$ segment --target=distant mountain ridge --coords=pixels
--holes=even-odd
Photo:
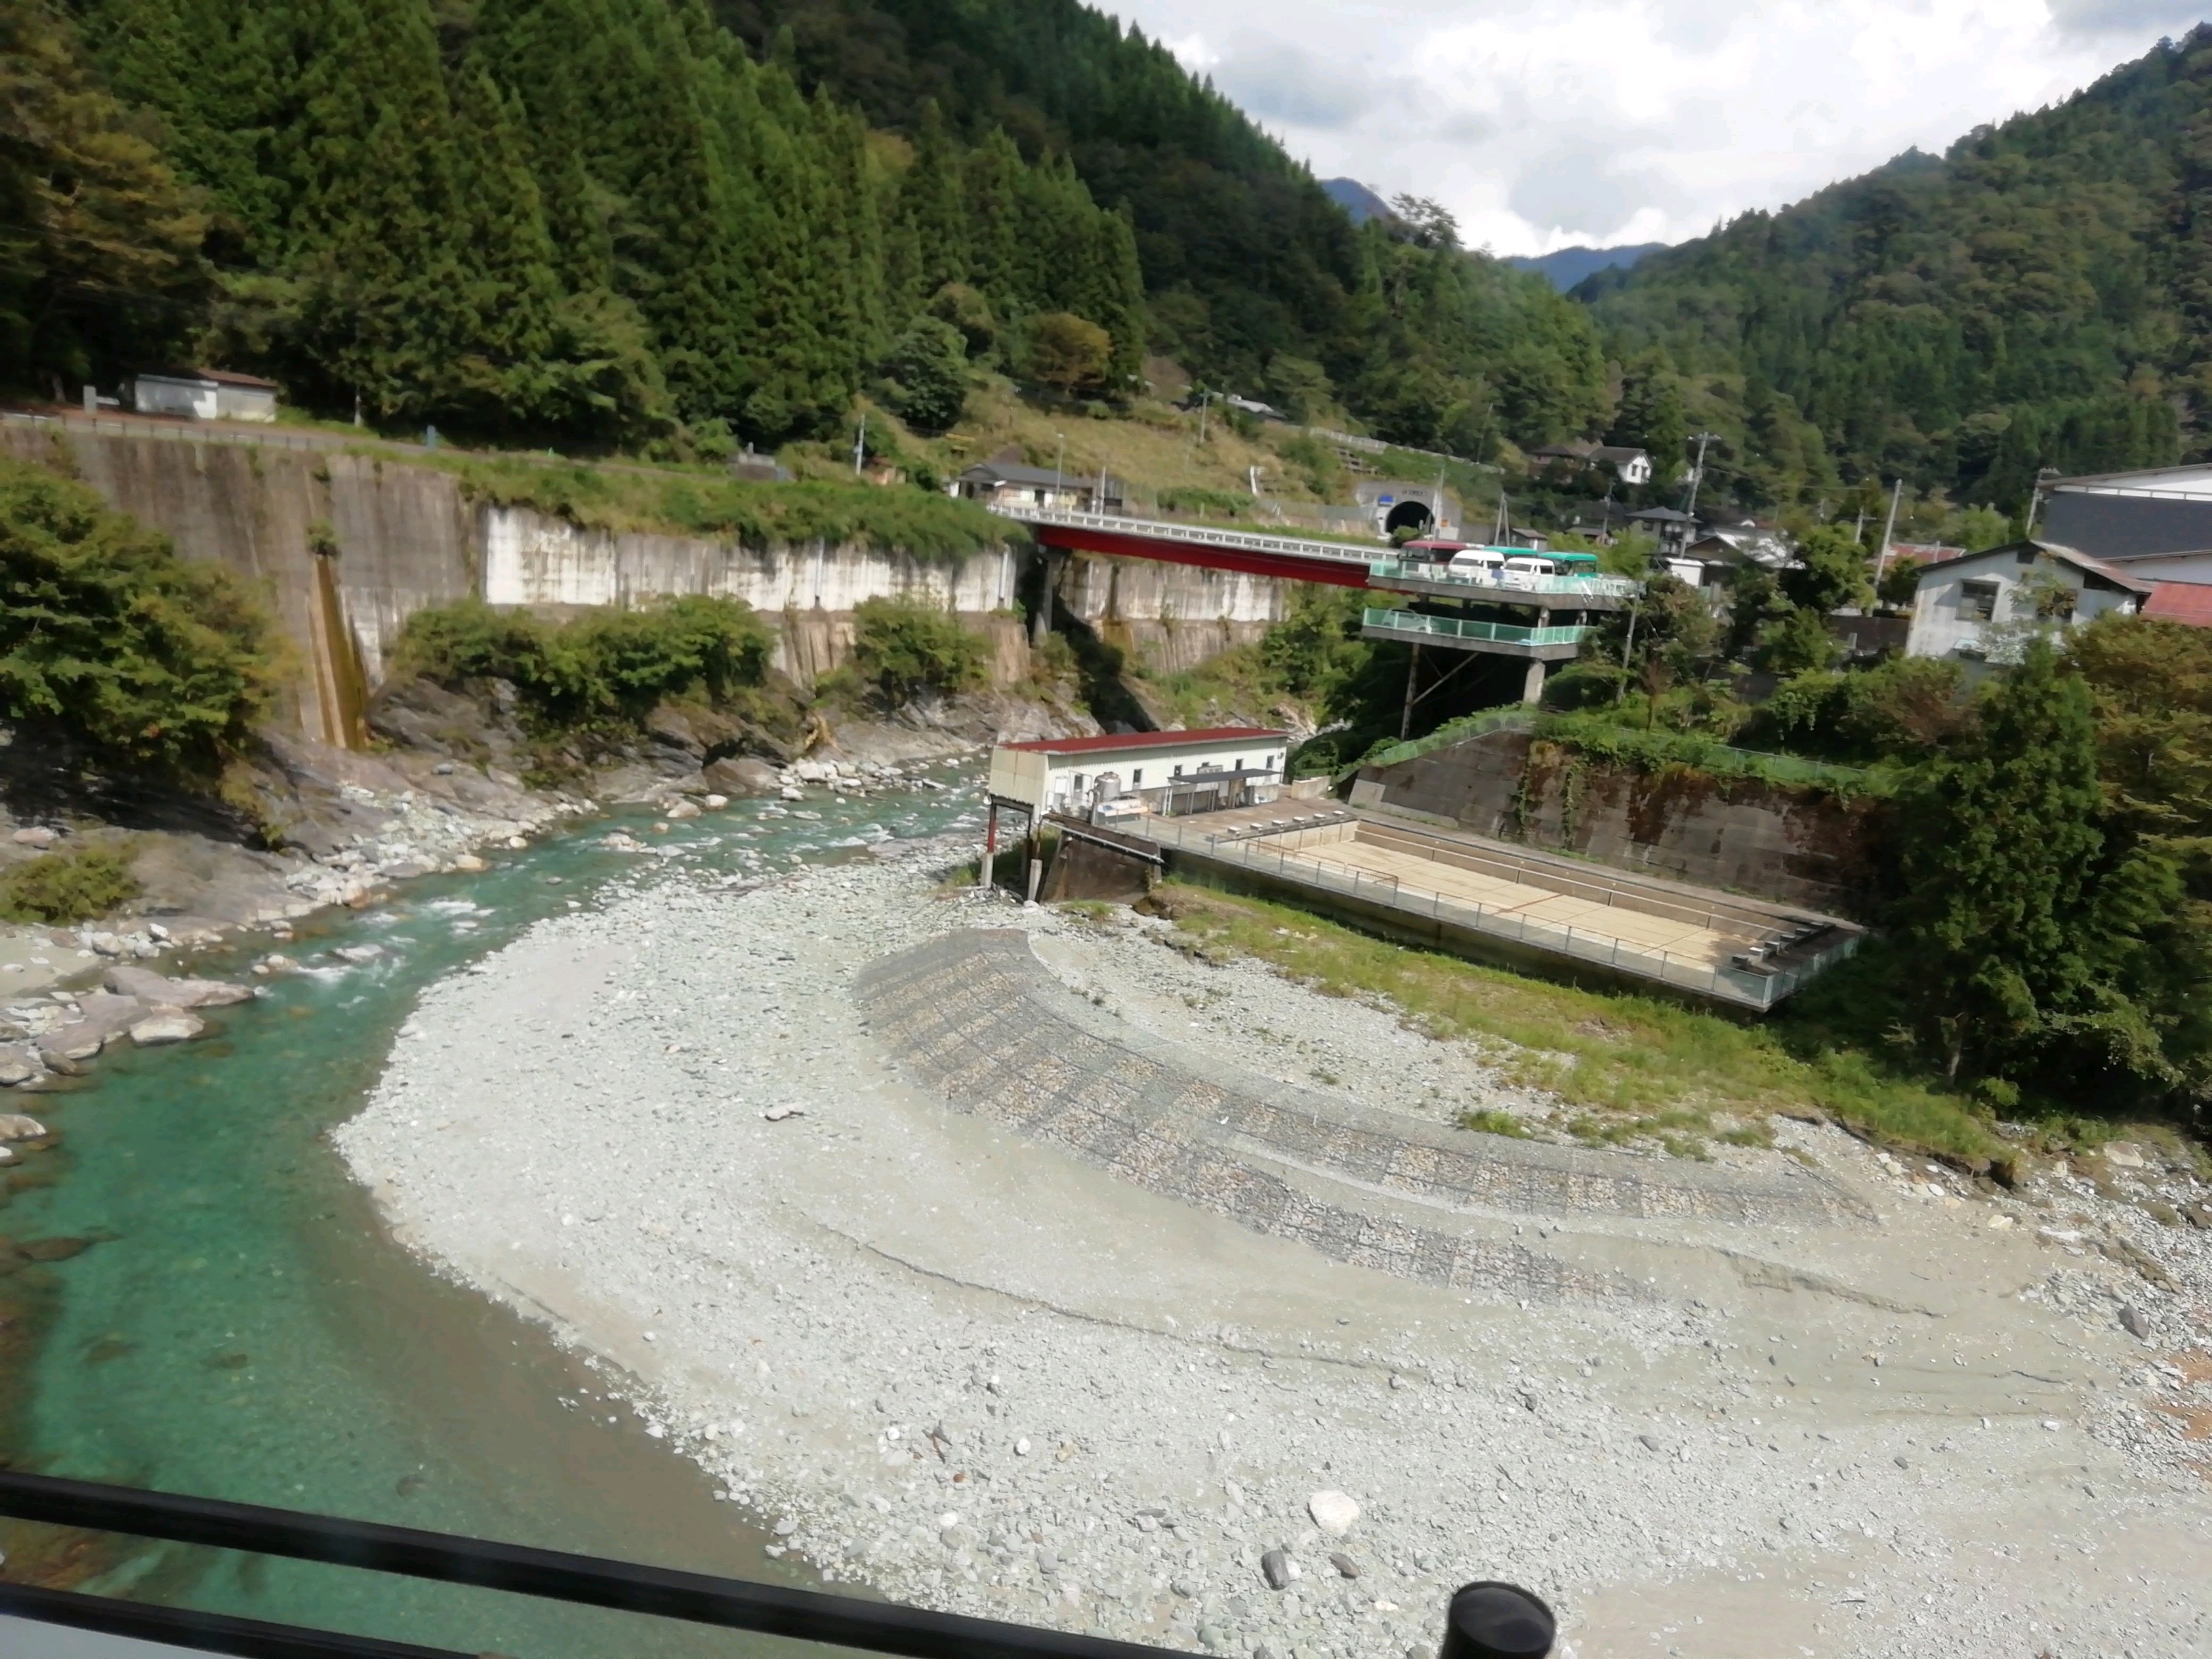
[[[1322,190],[1346,210],[1357,226],[1373,219],[1390,220],[1396,216],[1387,202],[1375,191],[1358,180],[1347,177],[1322,180]]]
[[[1503,262],[1516,269],[1540,272],[1561,292],[1570,292],[1588,277],[1603,270],[1632,269],[1647,256],[1666,251],[1670,244],[1655,243],[1595,247],[1578,245],[1557,250],[1542,256],[1507,256]]]
[[[2065,100],[1971,131],[1937,156],[1914,150],[1777,211],[1754,211],[1627,269],[1595,273],[1574,290],[1603,333],[1607,355],[1717,434],[1716,452],[1740,503],[1756,508],[1889,478],[2014,514],[2026,510],[2042,468],[2081,474],[2166,465],[2212,445],[2212,26],[2159,46]]]

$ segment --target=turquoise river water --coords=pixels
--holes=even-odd
[[[11,1237],[93,1236],[103,1242],[46,1270],[60,1280],[58,1315],[32,1365],[15,1466],[48,1473],[376,1520],[755,1578],[801,1582],[765,1555],[747,1517],[713,1500],[708,1481],[605,1397],[606,1383],[535,1328],[437,1277],[394,1244],[326,1139],[372,1088],[393,1036],[424,986],[505,943],[537,920],[647,882],[746,873],[863,855],[868,839],[925,836],[977,818],[968,788],[805,804],[808,819],[745,801],[652,836],[646,818],[599,820],[510,856],[483,874],[421,880],[385,909],[309,920],[287,951],[313,971],[264,981],[266,996],[217,1015],[222,1029],[198,1043],[104,1058],[90,1086],[43,1102],[62,1137],[49,1184],[18,1192],[1,1224]],[[632,1659],[763,1654],[780,1644],[763,1638],[341,1570],[153,1545],[103,1559],[86,1589],[524,1659]],[[619,823],[661,851],[656,858],[620,854],[599,843]],[[246,951],[198,958],[198,971],[238,974],[253,958]],[[375,962],[346,968],[329,950],[365,942],[386,947]]]

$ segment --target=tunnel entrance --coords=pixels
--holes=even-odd
[[[1426,535],[1433,526],[1433,515],[1427,504],[1417,500],[1407,500],[1399,502],[1391,507],[1384,521],[1385,534],[1395,538],[1401,531],[1410,531],[1418,535]]]

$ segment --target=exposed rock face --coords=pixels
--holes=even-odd
[[[515,716],[517,700],[514,686],[500,679],[485,683],[481,698],[447,689],[426,679],[411,678],[387,682],[371,698],[366,719],[373,733],[405,747],[458,760],[488,763],[514,771],[526,745]]]

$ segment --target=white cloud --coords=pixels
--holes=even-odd
[[[1468,240],[1504,252],[1537,252],[1574,243],[1684,240],[1749,208],[1778,207],[1915,146],[1937,152],[1970,128],[2058,100],[2192,21],[2181,0],[1276,0],[1262,11],[1244,0],[1123,0],[1115,6],[1237,100],[1323,177],[1350,174],[1387,195],[1404,191],[1437,198],[1455,211]]]

